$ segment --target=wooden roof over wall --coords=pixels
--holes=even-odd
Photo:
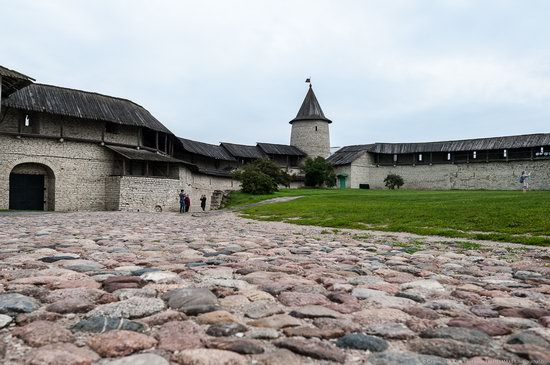
[[[244,158],[259,159],[265,157],[261,150],[256,146],[243,145],[224,142],[220,144],[233,156],[239,158]]]
[[[172,134],[167,128],[144,108],[130,100],[84,91],[43,84],[32,84],[14,93],[2,102],[6,106],[29,111],[51,113],[51,114],[109,122],[125,125],[148,128],[152,130]]]
[[[272,155],[305,156],[307,154],[295,146],[279,144],[263,143],[257,143],[257,145],[265,154]]]
[[[484,138],[461,140],[436,142],[418,143],[375,143],[370,152],[388,154],[400,154],[411,153],[434,152],[453,152],[470,151],[493,150],[539,147],[541,146],[550,145],[550,133],[545,134],[535,134],[511,136]]]
[[[230,155],[226,149],[221,146],[191,140],[182,138],[178,138],[183,147],[186,151],[191,153],[200,155],[219,160],[231,161],[235,161],[235,158]]]
[[[2,97],[7,97],[18,90],[27,86],[31,84],[35,80],[30,77],[16,71],[0,66],[0,72],[2,91]]]

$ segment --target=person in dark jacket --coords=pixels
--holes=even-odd
[[[186,194],[185,197],[185,212],[188,212],[190,207],[191,202],[190,199],[189,194]]]
[[[182,189],[179,194],[180,209],[180,213],[184,213],[186,211],[185,194],[183,189]]]
[[[203,211],[205,211],[207,198],[206,199],[206,195],[203,194],[200,199],[201,203],[201,207]]]

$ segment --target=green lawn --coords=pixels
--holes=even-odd
[[[241,213],[251,218],[264,220],[287,221],[295,224],[314,225],[327,227],[409,232],[424,235],[434,235],[550,246],[550,191],[530,191],[526,193],[519,191],[459,191],[365,190],[349,189],[345,190],[323,189],[294,189],[279,192],[273,195],[253,196],[241,193],[232,193],[229,206],[239,206],[275,197],[304,195],[295,201],[244,208]]]

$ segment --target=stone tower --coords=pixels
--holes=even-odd
[[[319,156],[326,158],[330,155],[330,143],[329,124],[333,122],[325,117],[310,83],[309,89],[296,117],[289,123],[292,125],[290,145],[297,147],[304,151],[308,156],[313,158]]]

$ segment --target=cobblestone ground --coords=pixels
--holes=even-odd
[[[507,245],[479,245],[412,238],[406,235],[373,234],[246,220],[228,212],[184,215],[99,212],[14,216],[0,216],[0,360],[1,364],[99,364],[136,365],[189,364],[199,365],[282,364],[398,364],[427,365],[450,364],[550,364],[550,254],[548,249]]]

